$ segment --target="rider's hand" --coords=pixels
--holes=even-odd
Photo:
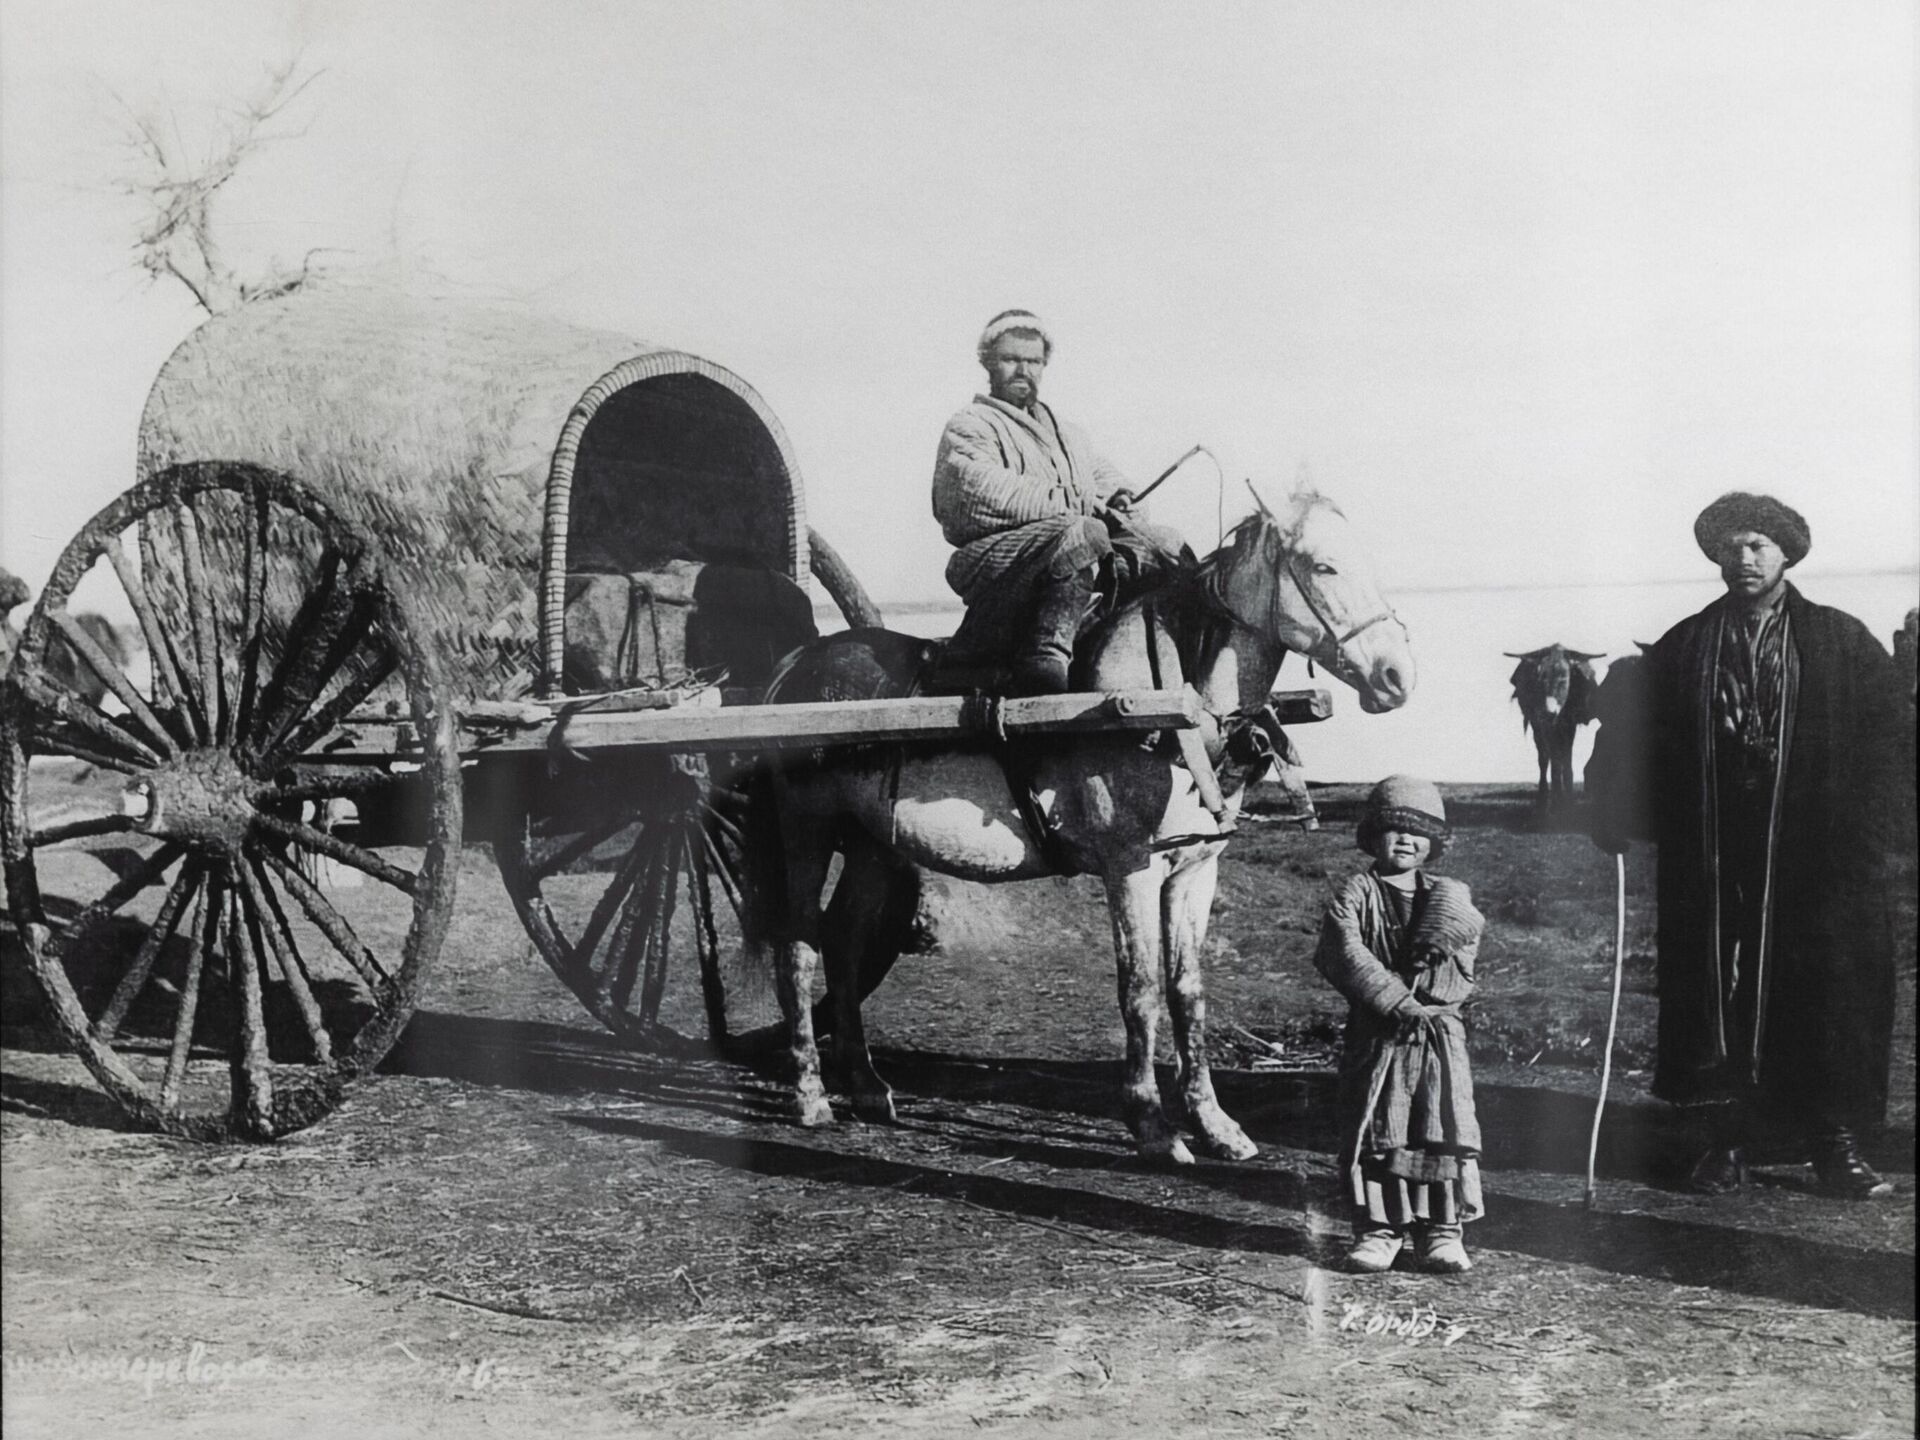
[[[1130,512],[1135,497],[1129,489],[1120,488],[1111,492],[1103,498],[1103,504],[1109,510],[1123,514]]]

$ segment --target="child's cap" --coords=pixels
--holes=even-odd
[[[1379,782],[1370,793],[1356,836],[1357,849],[1371,852],[1375,838],[1381,831],[1396,830],[1427,837],[1433,844],[1432,858],[1439,858],[1452,837],[1440,791],[1431,781],[1409,775],[1393,775]]]

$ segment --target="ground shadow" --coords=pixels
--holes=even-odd
[[[25,1076],[6,1070],[0,1070],[0,1111],[56,1121],[80,1128],[113,1131],[126,1131],[131,1125],[117,1104],[101,1091],[91,1086]]]
[[[1296,1224],[1248,1222],[1076,1188],[972,1172],[946,1170],[906,1161],[844,1152],[793,1141],[715,1134],[647,1120],[593,1115],[567,1117],[575,1124],[604,1133],[657,1142],[680,1155],[763,1177],[799,1178],[830,1184],[903,1192],[966,1203],[1022,1218],[1071,1224],[1085,1229],[1159,1239],[1207,1248],[1297,1257],[1327,1269],[1336,1265],[1345,1248],[1337,1235],[1317,1236]],[[1305,1187],[1278,1172],[1261,1175],[1265,1197],[1282,1208],[1304,1208]],[[1301,1193],[1291,1196],[1282,1193],[1288,1186]]]
[[[1030,1218],[1067,1221],[1090,1228],[1336,1263],[1335,1242],[1288,1223],[1260,1224],[1008,1176],[944,1170],[897,1159],[849,1154],[825,1134],[816,1141],[709,1132],[666,1122],[669,1115],[699,1114],[747,1125],[790,1124],[790,1092],[774,1058],[750,1067],[717,1058],[665,1059],[629,1050],[610,1034],[565,1025],[430,1013],[419,1014],[381,1070],[548,1094],[630,1098],[648,1117],[597,1114],[569,1116],[574,1124],[660,1141],[702,1159],[759,1174],[797,1175],[848,1185],[912,1189]],[[1479,1246],[1679,1284],[1708,1286],[1774,1300],[1908,1319],[1914,1315],[1914,1279],[1910,1256],[1665,1216],[1583,1212],[1575,1207],[1497,1194],[1475,1232]],[[900,1095],[907,1130],[937,1130],[957,1148],[1070,1172],[1139,1170],[1120,1123],[1118,1064],[883,1051],[875,1056]],[[1488,1086],[1479,1091],[1489,1169],[1583,1173],[1590,1101],[1552,1089]],[[1215,1073],[1222,1100],[1260,1143],[1330,1155],[1338,1148],[1332,1074]],[[1242,1166],[1206,1163],[1181,1178],[1243,1201],[1291,1211],[1337,1209],[1337,1186],[1324,1172],[1307,1176],[1267,1160]],[[1668,1171],[1693,1138],[1665,1107],[1633,1105],[1614,1117],[1600,1173],[1626,1179]],[[123,1128],[111,1102],[84,1087],[8,1074],[0,1082],[0,1107],[99,1128]],[[958,1112],[916,1117],[916,1102],[937,1103]],[[1911,1137],[1902,1158],[1876,1154],[1893,1168],[1911,1161]],[[1111,1126],[1112,1146],[1100,1144],[1101,1126]]]
[[[1703,1286],[1773,1300],[1904,1320],[1914,1316],[1913,1267],[1886,1253],[1767,1233],[1754,1233],[1663,1217],[1584,1212],[1542,1202],[1499,1196],[1475,1229],[1478,1246],[1682,1285]],[[1208,1248],[1297,1257],[1329,1269],[1337,1265],[1343,1247],[1335,1235],[1316,1235],[1298,1225],[1253,1223],[1066,1186],[979,1173],[950,1171],[894,1159],[847,1153],[794,1141],[716,1134],[648,1120],[582,1114],[568,1118],[587,1129],[657,1142],[682,1155],[746,1173],[924,1195],[961,1202],[1015,1216]],[[1277,1170],[1207,1166],[1209,1178],[1233,1177],[1220,1188],[1246,1191],[1241,1198],[1285,1209],[1304,1209],[1318,1187]]]

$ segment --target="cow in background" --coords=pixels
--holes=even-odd
[[[1502,652],[1519,661],[1510,678],[1514,700],[1520,705],[1524,729],[1533,734],[1539,769],[1537,803],[1544,814],[1572,802],[1574,787],[1572,750],[1579,727],[1595,719],[1595,704],[1599,685],[1590,662],[1603,658],[1603,654],[1572,651],[1557,643],[1530,652]]]

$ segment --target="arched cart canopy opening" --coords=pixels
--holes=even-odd
[[[140,476],[189,460],[243,460],[314,484],[343,515],[371,530],[407,583],[421,620],[457,694],[499,698],[558,683],[565,653],[568,574],[628,572],[678,559],[762,568],[804,587],[809,575],[802,481],[783,429],[753,389],[726,369],[686,352],[461,300],[400,294],[380,286],[331,284],[212,318],[178,347],[155,381],[142,419]]]

